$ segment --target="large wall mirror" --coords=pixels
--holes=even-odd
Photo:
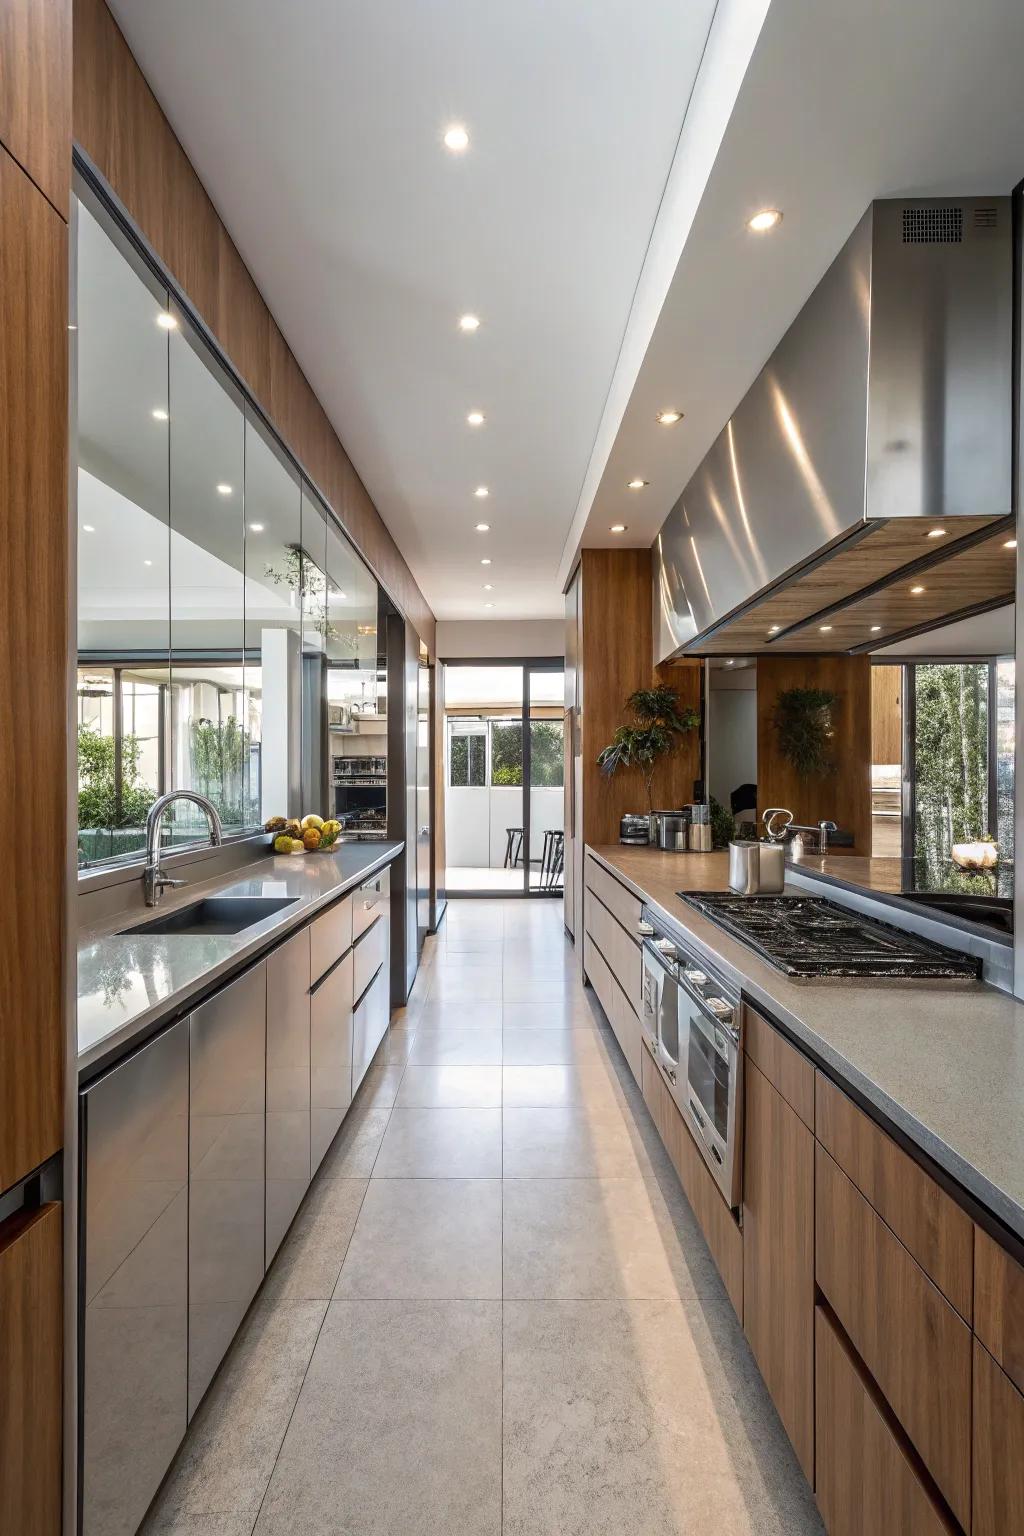
[[[331,768],[329,722],[337,702],[370,708],[376,674],[376,582],[220,359],[89,190],[80,187],[77,205],[77,388],[79,865],[137,859],[144,847],[146,815],[157,796],[171,789],[197,789],[217,805],[227,838],[251,834],[268,816],[328,807]],[[205,835],[205,819],[185,801],[163,823],[167,845],[182,845]]]

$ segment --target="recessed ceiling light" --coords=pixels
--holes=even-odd
[[[479,533],[487,533],[490,529],[490,525],[485,522],[481,522],[475,525],[475,530]]]
[[[151,559],[145,559],[143,563],[146,567],[151,567],[153,563]]]
[[[1012,538],[1004,543],[1003,547],[1012,550],[1017,548],[1017,542],[1016,538]]]
[[[488,602],[483,605],[485,609],[494,609],[494,602]]]
[[[217,484],[216,489],[219,494],[223,496],[228,496],[232,494],[233,488],[230,484],[222,482]]]
[[[264,531],[264,524],[257,522],[253,522],[248,525],[251,532],[256,533],[260,533]]]
[[[928,531],[927,537],[932,539],[945,536],[946,530],[943,528],[934,528]]]
[[[167,311],[160,311],[156,317],[156,322],[159,327],[168,331],[175,330],[178,326],[178,320],[174,315]]]
[[[830,632],[833,626],[829,624],[819,626],[820,632],[825,633]]]
[[[484,424],[485,417],[483,412],[475,409],[469,412],[467,416],[467,422],[472,426],[478,426]]]
[[[924,593],[925,589],[923,585],[915,585],[910,588],[911,595],[919,595]]]
[[[474,493],[475,497],[481,499],[486,499],[489,495],[489,489],[485,484],[477,487]]]
[[[162,408],[154,408],[151,413],[153,419],[162,422],[168,421],[169,417],[168,412]]]
[[[483,585],[483,590],[488,591],[493,590],[493,584],[487,583]]]
[[[465,127],[461,124],[452,124],[446,130],[443,137],[444,144],[451,152],[458,153],[465,151],[469,144],[469,136]]]
[[[480,563],[485,566],[489,566],[492,562],[489,557],[482,558]]]
[[[882,626],[879,624],[873,624],[870,628],[871,633],[880,632]]]
[[[748,228],[754,232],[766,232],[776,227],[781,221],[783,216],[780,210],[765,207],[748,220]]]
[[[621,534],[627,531],[627,526],[623,523],[617,523],[610,526],[609,531],[614,534]]]
[[[657,421],[661,424],[666,426],[675,424],[682,419],[684,413],[678,410],[672,409],[669,409],[658,412],[657,416]]]
[[[638,490],[647,486],[649,482],[640,478],[634,478],[627,484],[627,488],[633,490]]]
[[[87,533],[95,533],[95,527],[90,524],[86,524],[82,523],[82,530]]]
[[[459,320],[459,328],[464,332],[471,333],[476,331],[480,325],[480,320],[476,315],[470,314],[463,314]]]
[[[775,624],[769,627],[769,634],[773,634],[779,632],[781,625]]]

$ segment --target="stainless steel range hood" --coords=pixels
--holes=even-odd
[[[658,661],[677,653],[761,594],[871,526],[894,519],[996,518],[1011,511],[1011,222],[1009,197],[875,202],[871,205],[722,431],[665,521],[654,547],[654,596]]]

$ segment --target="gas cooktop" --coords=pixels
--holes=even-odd
[[[742,896],[726,892],[680,892],[679,897],[734,937],[751,948],[776,969],[791,977],[853,977],[978,978],[981,961],[819,898],[790,896]]]

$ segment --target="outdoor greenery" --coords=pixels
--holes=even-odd
[[[724,807],[713,795],[709,800],[709,810],[712,835],[712,846],[716,849],[726,848],[736,834],[735,818],[730,810]]]
[[[491,787],[520,787],[523,782],[523,730],[521,720],[491,720]],[[560,722],[530,721],[531,779],[533,788],[561,787],[563,782],[563,728]],[[486,783],[486,725],[482,724],[479,733],[453,734],[450,739],[449,760],[449,782],[454,787],[483,787]]]
[[[837,770],[832,756],[833,724],[832,712],[839,696],[829,689],[795,687],[778,692],[771,718],[780,752],[800,777],[805,779],[830,777]]]
[[[915,667],[915,853],[933,876],[946,873],[952,844],[981,838],[991,830],[988,823],[988,668],[986,664],[922,664]]]
[[[139,761],[141,746],[136,736],[128,733],[121,738],[121,790],[119,804],[115,768],[114,737],[103,735],[89,725],[81,724],[78,729],[78,824],[81,829],[110,829],[142,826],[157,795],[139,778]]]
[[[208,797],[217,808],[224,823],[230,825],[244,825],[251,819],[245,812],[247,793],[246,779],[251,740],[234,715],[229,715],[222,725],[203,717],[192,722],[190,732],[190,787]]]
[[[484,787],[486,780],[486,739],[485,728],[478,732],[470,734],[453,734],[450,739],[449,783],[454,787]]]
[[[636,723],[621,726],[616,730],[612,742],[600,752],[596,762],[609,777],[621,769],[637,769],[642,776],[647,796],[649,811],[653,812],[653,780],[658,764],[676,750],[682,736],[695,729],[699,722],[698,712],[690,707],[681,707],[677,691],[666,685],[634,691],[625,702]]]

